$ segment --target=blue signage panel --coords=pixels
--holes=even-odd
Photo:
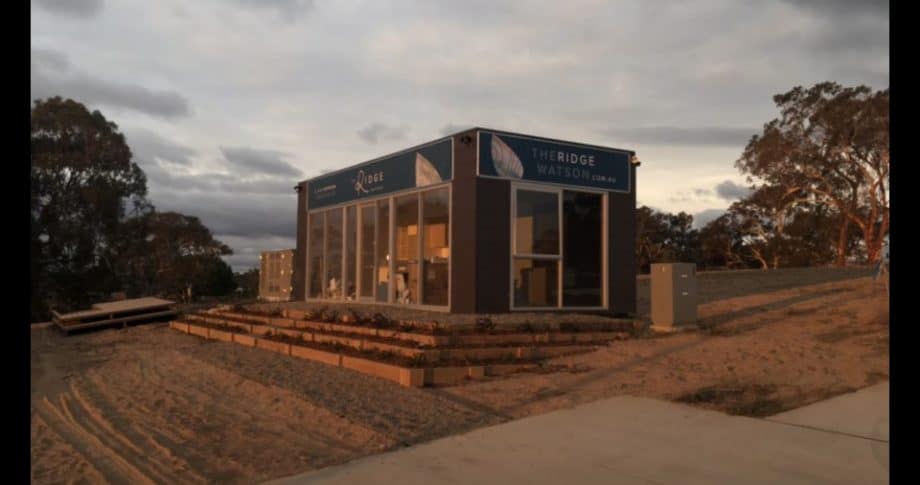
[[[364,198],[375,197],[402,190],[418,187],[423,187],[450,180],[452,176],[452,139],[446,139],[442,141],[381,159],[353,168],[340,171],[308,182],[308,205],[310,209],[344,203]]]
[[[631,191],[630,170],[630,152],[611,150],[561,142],[555,142],[508,134],[479,131],[479,175],[596,188],[610,191],[627,192]]]

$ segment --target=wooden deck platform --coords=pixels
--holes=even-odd
[[[56,326],[66,333],[70,331],[108,325],[119,324],[125,326],[128,322],[170,317],[176,315],[173,301],[156,298],[147,297],[94,304],[91,309],[63,314],[52,311],[53,321]]]

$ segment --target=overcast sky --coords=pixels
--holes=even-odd
[[[745,180],[733,166],[749,137],[776,115],[772,95],[827,80],[886,89],[889,79],[888,2],[852,0],[700,1],[469,1],[198,0],[194,2],[165,0],[32,0],[32,98],[60,95],[85,103],[119,125],[148,178],[149,197],[158,209],[196,215],[237,253],[227,259],[237,271],[257,264],[259,250],[295,247],[297,182],[325,171],[344,167],[475,125],[635,150],[643,163],[637,174],[638,201],[660,210],[690,212],[701,222],[709,221],[745,192]]]

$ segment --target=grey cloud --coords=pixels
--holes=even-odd
[[[236,167],[251,173],[259,173],[267,176],[284,177],[298,177],[302,176],[302,172],[298,169],[290,164],[281,159],[289,156],[282,152],[271,150],[263,150],[246,147],[219,147],[227,162]]]
[[[712,195],[712,191],[707,189],[700,189],[698,188],[693,190],[694,195],[701,198],[703,197],[707,197]]]
[[[444,136],[449,135],[463,131],[474,127],[476,125],[468,124],[457,124],[449,123],[440,129],[440,134]]]
[[[91,17],[100,12],[103,6],[103,0],[32,0],[32,3],[52,13],[76,17],[87,18]]]
[[[206,192],[166,191],[152,192],[150,198],[159,210],[174,211],[196,216],[215,234],[252,238],[265,237],[280,237],[292,239],[296,237],[296,195],[290,187],[287,196],[262,194],[257,196],[243,196],[234,193]]]
[[[31,63],[33,71],[37,68],[43,68],[59,72],[69,70],[69,62],[65,54],[56,51],[47,49],[33,48],[31,51]]]
[[[270,9],[276,9],[282,15],[290,20],[301,15],[306,12],[312,10],[315,6],[315,0],[230,0],[234,3],[248,7]]]
[[[234,249],[234,254],[223,258],[233,269],[236,272],[242,272],[254,268],[258,269],[260,265],[259,257],[262,251],[285,249],[291,249],[295,247],[296,243],[296,239],[275,236],[263,237],[258,236],[252,237],[242,237],[223,234],[215,234],[215,237]]]
[[[154,91],[138,85],[114,83],[80,73],[65,74],[69,67],[66,56],[57,52],[45,50],[33,50],[31,69],[31,94],[33,99],[57,96],[68,97],[88,105],[100,105],[137,111],[153,116],[170,119],[184,117],[190,114],[189,104],[185,97],[174,91]]]
[[[358,135],[361,139],[370,144],[375,144],[381,141],[393,141],[406,140],[409,129],[407,125],[393,126],[378,122],[367,126],[358,131]]]
[[[189,174],[175,173],[160,166],[145,164],[143,168],[153,189],[178,190],[222,194],[253,195],[272,195],[287,194],[296,195],[293,189],[294,185],[290,180],[274,177],[238,177],[231,175],[216,173]]]
[[[191,157],[195,155],[196,151],[192,149],[167,140],[153,132],[145,130],[132,130],[125,136],[135,158],[147,164],[165,162],[186,166],[191,165]]]
[[[724,209],[708,209],[698,213],[694,215],[693,224],[694,228],[701,228],[710,222],[716,219],[727,211]]]
[[[786,3],[814,13],[842,17],[858,15],[868,15],[888,18],[889,12],[889,1],[885,0],[782,0]]]
[[[725,181],[715,186],[715,193],[720,197],[727,200],[735,200],[743,198],[751,193],[751,189],[742,185],[736,183],[730,180],[725,180]]]
[[[748,139],[758,131],[754,129],[733,127],[687,127],[665,126],[650,126],[646,127],[600,130],[602,134],[627,140],[634,143],[641,143],[655,145],[721,146],[743,146]]]
[[[833,79],[839,80],[842,84],[847,85],[865,84],[877,89],[884,89],[890,87],[890,78],[889,73],[875,69],[859,67],[850,67],[846,68],[840,68],[833,70],[831,75]]]

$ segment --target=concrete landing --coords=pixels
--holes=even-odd
[[[275,484],[349,484],[353,483],[398,484],[559,484],[812,484],[816,483],[855,484],[888,484],[889,444],[884,441],[761,419],[737,417],[673,403],[634,397],[618,397],[511,422],[305,474],[269,482]],[[887,392],[884,402],[864,396],[881,397],[881,391],[874,390],[856,397],[862,404],[848,404],[846,396],[832,406],[841,421],[849,411],[877,416],[881,405],[888,409]],[[819,410],[779,418],[821,424],[811,415]],[[841,428],[832,418],[826,426],[875,433],[873,425]]]

